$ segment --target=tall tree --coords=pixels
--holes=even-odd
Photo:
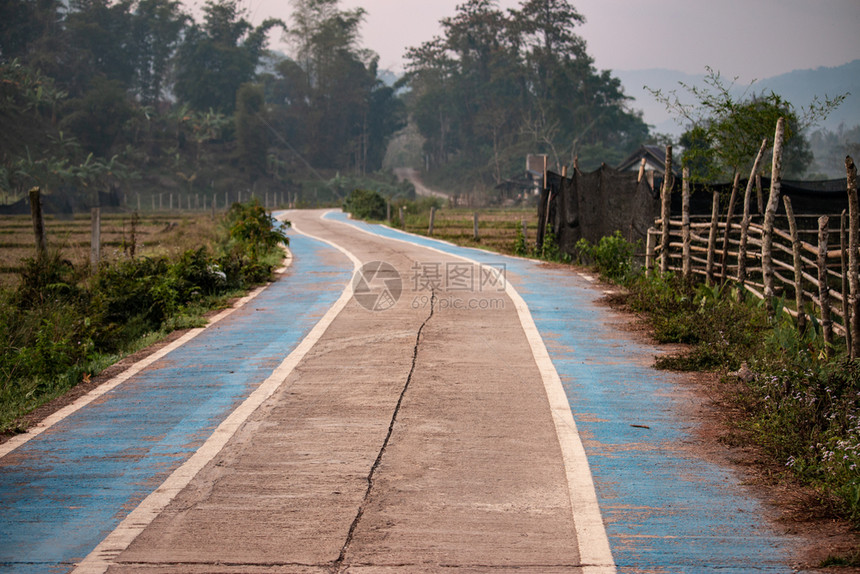
[[[432,166],[442,167],[454,157],[457,164],[474,166],[470,172],[487,183],[497,183],[518,169],[525,154],[547,152],[558,167],[589,151],[600,150],[592,159],[594,164],[620,158],[641,143],[649,131],[639,115],[628,112],[620,80],[596,70],[583,42],[574,29],[585,20],[567,0],[525,0],[517,10],[499,11],[496,0],[470,0],[457,7],[457,15],[442,21],[443,35],[408,51],[408,83],[412,89],[410,113],[425,139],[425,150]]]
[[[157,104],[161,99],[168,81],[169,67],[173,56],[179,45],[182,31],[190,20],[188,15],[182,11],[180,2],[175,0],[139,0],[134,11],[132,26],[135,69],[134,86],[144,104]]]
[[[252,183],[265,173],[268,147],[268,126],[265,116],[265,97],[263,87],[258,84],[243,84],[237,93],[236,126],[236,136],[238,147],[238,153],[241,164]]]
[[[245,17],[244,11],[239,8],[237,0],[208,0],[203,9],[205,23],[190,25],[178,53],[175,91],[180,100],[199,110],[213,109],[218,111],[231,112],[235,109],[236,95],[240,86],[254,79],[257,66],[263,54],[267,41],[266,33],[275,26],[284,27],[282,20],[268,19],[255,28]]]
[[[390,135],[400,124],[398,116],[385,117],[388,113],[397,112],[394,92],[378,81],[378,56],[359,47],[359,29],[365,15],[364,9],[340,10],[338,0],[294,0],[293,24],[287,33],[293,47],[293,60],[279,65],[280,80],[274,81],[270,91],[278,94],[286,109],[284,115],[291,118],[291,131],[310,162],[317,166],[338,169],[352,169],[361,173],[379,168],[384,154],[384,145]]]

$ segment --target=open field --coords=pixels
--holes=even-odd
[[[198,247],[209,243],[214,237],[215,224],[210,213],[145,213],[133,223],[133,213],[101,214],[101,260],[115,260],[132,254],[132,245],[136,255],[152,255]],[[35,256],[35,242],[33,228],[30,216],[0,216],[0,286],[11,286],[15,284],[22,259]],[[91,239],[91,220],[89,214],[78,214],[71,218],[44,217],[48,250],[59,250],[63,257],[77,266],[89,262]]]
[[[537,212],[536,208],[494,209],[443,208],[437,210],[435,214],[433,237],[461,245],[485,249],[513,255],[517,233],[522,227],[522,222],[526,221],[527,231],[527,242],[534,243],[537,226]],[[404,230],[418,234],[427,235],[429,226],[429,213],[407,214]],[[479,240],[474,239],[474,215],[477,211],[479,222]],[[398,214],[392,213],[392,224],[398,228]]]

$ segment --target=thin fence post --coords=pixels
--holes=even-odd
[[[527,222],[525,218],[524,217],[521,221],[521,225],[523,240],[523,244],[526,245],[528,244],[527,226]]]
[[[32,187],[29,191],[30,208],[35,240],[37,255],[39,259],[43,258],[46,254],[47,246],[42,207],[39,187]]]
[[[777,122],[774,140],[771,183],[769,197],[764,217],[762,244],[762,267],[765,302],[769,313],[773,315],[774,281],[774,271],[772,257],[773,229],[781,188],[782,155],[785,124],[784,118],[780,117]]]
[[[473,215],[474,241],[480,241],[479,228],[479,214],[476,210]]]
[[[435,218],[436,208],[435,206],[431,206],[430,210],[429,221],[428,231],[428,235],[432,236],[433,234],[434,222]]]
[[[841,275],[842,308],[843,316],[843,325],[845,329],[846,347],[848,349],[850,358],[854,358],[852,354],[852,335],[850,327],[851,322],[850,318],[849,293],[848,279],[847,246],[848,241],[847,234],[847,212],[843,209],[840,219],[840,253]]]
[[[648,230],[646,236],[645,272],[648,277],[652,276],[654,264],[656,243],[656,239],[658,232],[656,228],[652,226]]]
[[[91,243],[90,262],[93,270],[97,270],[100,260],[100,207],[95,207],[91,209]]]
[[[849,201],[848,277],[850,289],[849,301],[850,305],[851,321],[850,325],[852,346],[850,354],[852,358],[860,357],[860,313],[858,313],[858,299],[860,299],[860,277],[858,277],[858,236],[860,224],[860,204],[858,204],[858,195],[856,177],[856,167],[852,158],[848,155],[845,161],[847,176],[847,190]]]
[[[818,221],[819,226],[818,241],[818,255],[817,259],[818,271],[819,293],[819,300],[821,311],[821,322],[824,341],[828,348],[833,345],[832,326],[830,302],[830,292],[828,284],[827,269],[828,233],[829,216],[821,216]]]
[[[682,263],[682,272],[683,276],[686,280],[690,280],[691,276],[691,235],[690,212],[690,171],[689,167],[685,166],[682,171],[682,238],[683,242]]]
[[[711,220],[710,224],[705,274],[706,274],[706,284],[712,285],[714,281],[714,266],[716,246],[716,238],[718,229],[719,217],[719,192],[713,191]]]
[[[721,259],[721,284],[724,284],[728,276],[728,271],[729,243],[732,224],[732,219],[733,215],[740,183],[740,171],[735,171],[732,190],[727,211],[725,228],[723,240]]]
[[[745,191],[743,209],[743,216],[741,224],[741,232],[738,259],[737,280],[739,285],[738,294],[739,301],[744,298],[746,278],[746,263],[749,228],[751,221],[751,197],[754,183],[761,159],[767,146],[767,138],[765,138],[761,145],[751,170]]]
[[[672,146],[667,144],[666,148],[663,185],[661,195],[661,239],[660,268],[661,274],[667,273],[669,265],[670,226],[672,163]]]
[[[802,334],[806,328],[806,316],[804,312],[803,293],[803,271],[801,255],[801,249],[795,217],[790,197],[784,195],[783,200],[785,207],[788,220],[792,246],[794,274],[795,300],[797,311],[797,328]]]

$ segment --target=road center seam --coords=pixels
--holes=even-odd
[[[605,527],[603,521],[589,464],[562,382],[548,352],[527,304],[510,282],[506,281],[505,292],[512,300],[541,375],[562,454],[564,470],[567,478],[569,498],[583,574],[615,574],[616,568]],[[418,245],[405,239],[383,236],[356,224],[332,219],[333,222],[348,226],[367,234],[413,245]],[[419,245],[427,249],[474,264],[480,263],[467,257],[426,245]],[[333,211],[325,212],[322,217]],[[400,232],[409,235],[414,235],[407,232]]]
[[[348,551],[356,530],[362,519],[366,505],[371,496],[374,485],[374,477],[381,463],[393,433],[402,404],[415,372],[422,333],[433,316],[436,303],[436,294],[434,289],[431,294],[430,312],[418,329],[413,352],[411,367],[393,412],[386,436],[378,454],[367,476],[367,489],[353,521],[348,532],[346,540],[337,559],[334,564],[334,572],[341,572]]]

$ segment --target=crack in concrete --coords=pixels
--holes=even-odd
[[[374,484],[374,477],[381,463],[394,430],[399,412],[415,371],[422,332],[434,314],[437,296],[436,291],[432,289],[431,293],[430,310],[429,314],[420,326],[418,330],[414,347],[411,367],[394,409],[385,439],[367,477],[367,488],[357,513],[349,529],[346,540],[338,557],[333,564],[332,572],[338,574],[342,571],[345,559],[355,533],[364,513],[365,507],[371,495]]]

